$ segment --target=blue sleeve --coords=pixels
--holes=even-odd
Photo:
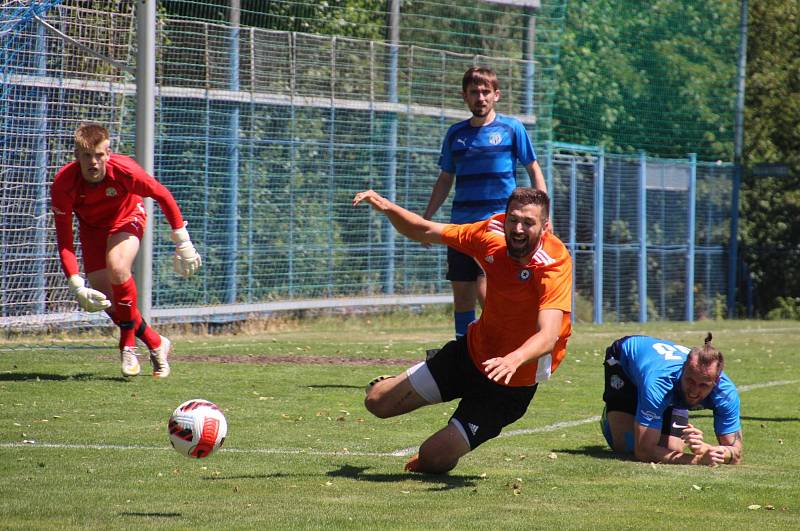
[[[515,133],[515,143],[517,147],[517,152],[516,156],[520,163],[525,167],[537,159],[536,155],[533,148],[527,131],[521,122],[516,121],[514,129]]]
[[[659,377],[653,381],[644,381],[638,388],[638,394],[636,420],[639,424],[647,428],[660,429],[663,423],[663,414],[668,404],[667,397],[671,389],[671,385]]]
[[[713,411],[714,417],[714,428],[715,434],[719,436],[737,432],[741,429],[740,416],[740,400],[738,394],[732,382],[728,381],[729,385],[721,386],[719,394],[714,399]]]
[[[455,165],[450,147],[453,128],[451,126],[447,132],[443,141],[438,164],[441,170],[451,174],[455,175],[456,171]]]

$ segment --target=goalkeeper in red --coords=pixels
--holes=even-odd
[[[136,377],[141,371],[135,342],[137,336],[148,348],[155,378],[165,378],[171,373],[168,359],[171,348],[170,340],[156,333],[143,319],[137,307],[137,293],[132,270],[147,221],[142,197],[150,197],[158,202],[172,229],[172,239],[175,244],[174,270],[186,278],[197,271],[201,264],[201,259],[190,239],[180,210],[171,193],[153,177],[146,173],[132,158],[111,152],[109,133],[101,124],[82,124],[75,132],[75,160],[58,170],[51,188],[51,198],[60,260],[72,292],[82,309],[90,312],[105,311],[120,329],[119,345],[123,375]],[[89,286],[80,274],[74,245],[73,212],[77,218],[84,269]]]

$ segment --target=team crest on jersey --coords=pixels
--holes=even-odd
[[[489,255],[485,257],[486,264],[487,263],[492,264],[494,260],[493,257],[493,255]]]
[[[502,140],[502,135],[497,132],[493,132],[495,133],[491,133],[488,140],[491,145],[499,145]]]
[[[527,281],[530,277],[531,272],[527,269],[522,269],[519,274],[519,279],[522,281]]]
[[[108,187],[105,191],[105,195],[108,197],[114,197],[117,195],[117,191],[116,189],[112,187]]]

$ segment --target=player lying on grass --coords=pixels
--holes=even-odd
[[[147,220],[142,197],[152,197],[158,202],[172,228],[172,239],[176,246],[174,261],[175,271],[185,277],[192,275],[201,265],[201,259],[190,240],[181,212],[171,193],[129,157],[110,153],[108,132],[102,125],[89,123],[80,126],[75,133],[75,160],[59,170],[50,189],[60,258],[72,292],[83,310],[93,312],[105,310],[120,330],[119,348],[123,375],[136,376],[141,372],[134,338],[139,337],[149,350],[154,377],[167,377],[171,371],[168,361],[171,344],[169,340],[153,331],[142,318],[137,307],[137,293],[132,270]],[[84,269],[91,289],[80,275],[74,244],[72,213],[77,217]]]
[[[633,454],[639,461],[678,464],[714,465],[723,464],[736,464],[741,461],[743,446],[740,419],[740,403],[736,388],[728,376],[723,372],[724,360],[722,353],[711,344],[712,337],[709,333],[702,347],[690,349],[670,341],[646,336],[628,336],[615,341],[607,350],[604,364],[605,384],[603,399],[606,404],[601,422],[604,435],[611,448],[619,454]],[[710,408],[713,412],[715,432],[719,445],[705,443],[703,432],[688,422],[688,409]]]
[[[498,435],[504,427],[519,419],[526,411],[541,381],[547,380],[565,356],[567,340],[571,333],[572,261],[563,243],[548,230],[549,197],[543,191],[517,187],[508,199],[506,211],[479,222],[459,225],[435,223],[400,207],[371,190],[356,194],[352,204],[367,203],[387,217],[400,233],[416,241],[448,245],[478,260],[486,275],[487,293],[484,309],[479,319],[469,325],[466,335],[448,343],[427,361],[419,363],[397,376],[373,381],[365,400],[366,408],[377,417],[386,418],[407,413],[426,405],[461,399],[449,423],[422,443],[418,453],[406,465],[406,470],[428,473],[444,473],[454,468],[462,456]]]

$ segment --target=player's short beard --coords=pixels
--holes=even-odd
[[[474,117],[479,118],[484,118],[490,114],[493,108],[492,106],[488,105],[479,110],[478,110],[477,106],[476,108],[471,109],[471,111]]]
[[[531,254],[533,250],[537,247],[541,238],[541,230],[534,239],[529,237],[524,247],[516,247],[513,243],[513,241],[508,233],[505,236],[507,247],[507,252],[509,256],[515,259],[523,258]]]

